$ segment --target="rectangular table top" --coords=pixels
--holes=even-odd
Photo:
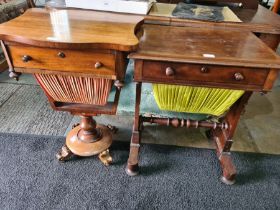
[[[280,68],[280,57],[268,47],[252,33],[247,31],[231,31],[208,28],[178,27],[168,26],[150,25],[146,24],[142,26],[143,32],[137,52],[130,54],[130,58],[139,59],[185,62],[190,63],[200,63],[249,67],[272,68]]]

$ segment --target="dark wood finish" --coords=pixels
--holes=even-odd
[[[182,63],[169,62],[151,61],[144,61],[142,71],[142,78],[135,77],[135,81],[139,81],[143,80],[151,82],[165,83],[172,79],[172,84],[185,85],[203,86],[210,87],[215,87],[219,86],[225,88],[236,89],[265,90],[265,84],[268,79],[268,75],[269,71],[265,69],[238,67],[233,67],[213,65],[205,65]],[[209,69],[206,72],[202,72],[200,71],[205,68]],[[139,62],[138,60],[135,62]]]
[[[142,123],[147,122],[151,124],[155,123],[156,124],[170,126],[172,126],[176,128],[180,127],[191,128],[201,128],[218,129],[216,128],[224,129],[228,129],[229,127],[228,123],[226,122],[216,122],[202,121],[186,119],[171,118],[167,118],[151,117],[142,116],[141,115],[140,120]]]
[[[223,173],[221,181],[227,184],[234,184],[236,173],[236,169],[231,159],[230,152],[233,141],[232,139],[242,112],[253,91],[270,91],[277,77],[278,71],[280,67],[279,63],[280,59],[272,50],[275,43],[272,37],[267,38],[269,46],[267,46],[251,33],[247,32],[225,31],[211,28],[203,29],[199,29],[187,27],[181,28],[177,27],[145,25],[143,29],[144,36],[140,39],[140,43],[138,51],[128,56],[135,59],[135,73],[134,78],[137,83],[136,94],[136,102],[134,123],[129,156],[126,171],[128,175],[137,175],[139,172],[139,154],[143,122],[157,123],[163,125],[171,125],[175,127],[205,127],[209,129],[207,136],[214,140],[216,144],[217,153]],[[242,89],[246,91],[244,95],[231,107],[224,117],[220,117],[218,126],[214,123],[186,120],[153,118],[149,117],[140,117],[139,114],[141,95],[141,82],[162,83],[176,85],[191,85],[221,88]],[[160,36],[155,35],[160,31]]]
[[[228,122],[230,124],[229,129],[225,130],[219,129],[221,128],[215,129],[211,129],[210,134],[211,132],[210,138],[212,138],[215,142],[216,147],[217,155],[222,167],[223,171],[222,181],[226,183],[227,184],[233,184],[235,180],[236,172],[235,166],[233,165],[230,154],[230,150],[233,143],[233,137],[239,121],[241,115],[244,111],[245,110],[245,106],[250,98],[252,94],[252,92],[246,92],[232,107],[223,120],[224,121]]]
[[[278,12],[280,8],[280,0],[275,0],[273,7],[273,12],[278,13]]]
[[[52,100],[50,96],[46,93],[53,108],[59,110],[68,111],[76,115],[81,115],[87,119],[92,116],[99,114],[115,114],[121,88],[123,84],[127,61],[126,56],[128,52],[138,49],[138,52],[130,56],[137,60],[135,64],[136,94],[135,116],[132,136],[130,153],[126,172],[130,175],[136,175],[139,170],[139,154],[141,139],[142,122],[139,112],[141,96],[141,82],[151,82],[175,84],[194,85],[193,81],[197,81],[197,86],[201,86],[216,87],[244,89],[246,93],[231,109],[221,123],[227,123],[228,129],[214,128],[216,125],[200,123],[206,127],[211,127],[210,131],[217,145],[217,151],[223,171],[223,181],[229,184],[233,182],[236,172],[229,155],[233,136],[241,113],[253,90],[264,91],[269,91],[277,75],[277,70],[280,64],[279,59],[272,51],[279,41],[280,27],[280,18],[259,5],[258,10],[238,9],[234,10],[243,23],[219,23],[189,20],[166,17],[157,17],[145,16],[146,22],[168,25],[173,27],[154,26],[144,27],[142,31],[138,30],[143,20],[144,16],[108,13],[92,11],[71,10],[57,10],[33,9],[29,10],[22,16],[0,26],[0,39],[4,41],[3,45],[6,50],[6,55],[11,72],[15,75],[14,68],[26,72],[31,68],[30,72],[35,73],[87,76],[109,78],[116,80],[115,84],[117,88],[114,103],[108,103],[104,106],[95,106],[86,104],[66,103]],[[77,126],[69,133],[67,146],[72,150],[78,149],[81,153],[96,151],[91,145],[90,151],[71,145],[70,138],[77,137],[78,132],[83,128]],[[156,77],[145,71],[155,71],[151,64],[160,69],[159,73],[162,77]],[[108,130],[104,128],[106,135],[104,142],[107,146],[110,141]],[[107,149],[99,157],[106,157],[104,163],[110,160]],[[80,69],[76,63],[80,57],[82,61],[84,70]],[[98,71],[109,66],[111,71],[99,74]],[[89,55],[99,59],[92,63],[88,60]],[[250,31],[255,32],[265,43],[260,42]],[[138,48],[138,38],[143,34],[140,47]],[[210,56],[215,54],[215,59],[202,56],[204,54]],[[59,59],[65,60],[65,64],[60,66]],[[43,61],[47,64],[36,64],[36,61]],[[160,123],[166,123],[166,120],[156,119]],[[75,58],[67,59],[78,51]],[[51,60],[45,57],[49,54],[53,56]],[[178,121],[173,119],[172,124],[177,125]],[[206,81],[206,74],[212,75]],[[185,82],[177,75],[178,71]],[[223,77],[223,82],[219,77],[220,73]],[[67,149],[63,153],[68,157]],[[193,124],[199,126],[199,121]],[[182,121],[187,125],[189,121]],[[84,126],[92,128],[95,126]],[[19,46],[19,51],[15,46]]]
[[[259,38],[269,47],[274,51],[276,51],[279,45],[280,41],[280,35],[278,34],[260,34]]]
[[[240,9],[236,8],[232,9],[237,16],[241,19],[242,23],[228,22],[216,22],[204,21],[185,19],[180,19],[172,17],[168,17],[152,16],[149,15],[145,16],[145,23],[146,23],[175,26],[185,26],[197,28],[204,28],[206,23],[208,27],[214,29],[224,29],[228,31],[236,30],[239,31],[251,31],[257,33],[276,34],[280,35],[280,16],[270,11],[263,6],[259,5],[257,10],[253,9]]]
[[[142,43],[136,53],[132,53],[129,57],[135,59],[156,60],[189,63],[214,64],[226,66],[263,68],[267,68],[267,65],[272,68],[280,68],[280,63],[279,56],[278,56],[253,34],[247,31],[231,31],[214,29],[210,27],[199,28],[185,27],[176,27],[153,25],[145,25],[143,27],[144,35],[140,41]],[[165,40],[177,40],[172,42]],[[161,36],[157,36],[159,31]]]
[[[138,164],[139,160],[139,155],[141,139],[141,129],[140,112],[141,92],[142,84],[141,82],[137,82],[136,85],[136,100],[135,107],[134,122],[132,132],[131,142],[130,147],[130,151],[128,160],[126,168],[126,173],[130,176],[134,176],[138,174],[139,172],[139,168]]]
[[[238,7],[249,9],[257,9],[258,7],[258,0],[194,0],[190,2],[193,3],[195,3],[207,5],[224,5]],[[156,2],[165,3],[178,3],[184,1],[182,0],[159,0]]]
[[[257,9],[259,4],[258,0],[194,0],[194,3],[210,4],[219,5],[219,4],[223,5],[234,6],[246,9]]]
[[[173,84],[215,87],[234,89],[240,89],[254,91],[269,91],[278,73],[275,69],[280,67],[280,58],[268,47],[275,48],[275,42],[271,39],[267,39],[267,46],[254,35],[248,32],[227,31],[209,28],[203,29],[184,27],[177,27],[150,25],[143,25],[144,36],[140,39],[140,45],[138,51],[129,55],[130,58],[136,59],[135,64],[135,81],[143,81],[155,83],[169,83],[171,79]],[[154,35],[161,31],[161,36]],[[166,42],[169,39],[177,42]]]

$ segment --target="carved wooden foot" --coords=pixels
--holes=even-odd
[[[109,153],[109,149],[108,149],[104,151],[99,154],[98,156],[101,161],[105,166],[109,166],[112,162],[112,158],[110,154]]]
[[[132,142],[130,145],[130,152],[128,160],[126,169],[125,170],[127,174],[127,175],[131,176],[135,176],[139,174],[139,164],[138,166],[139,158],[140,144],[137,143],[132,143],[134,142],[139,142],[140,140],[140,133],[134,131],[133,133],[131,142]]]
[[[127,164],[126,169],[125,170],[127,175],[131,176],[135,176],[139,174],[139,168],[138,164],[134,165]]]
[[[56,154],[56,158],[60,161],[66,161],[70,159],[73,155],[73,154],[69,148],[65,145],[61,148],[61,150]]]
[[[113,134],[116,134],[118,132],[118,128],[115,126],[110,125],[112,124],[108,124],[107,126]]]
[[[221,181],[225,184],[229,185],[233,185],[235,183],[235,179],[236,175],[237,174],[236,169],[231,159],[231,158],[230,154],[223,155],[223,153],[219,158],[223,173],[223,174],[221,178]]]

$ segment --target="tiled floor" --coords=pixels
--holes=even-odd
[[[57,112],[51,110],[46,98],[31,75],[23,75],[18,83],[8,78],[7,72],[0,74],[0,132],[23,133],[49,135],[65,135],[71,128],[73,124],[80,120],[76,117],[72,117],[69,113]],[[280,134],[280,130],[278,127],[280,124],[280,79],[272,92],[266,95],[254,94],[247,107],[247,111],[240,121],[234,140],[233,150],[240,151],[280,154],[280,146],[279,142]],[[143,135],[143,142],[149,143],[175,145],[203,148],[213,148],[213,143],[206,139],[203,128],[199,130],[193,129],[188,130],[180,129],[168,128],[164,126],[150,125],[145,127]],[[120,129],[118,133],[114,138],[115,140],[126,141],[130,140],[131,131],[133,120],[133,116],[101,116],[96,118],[99,123],[117,125]]]

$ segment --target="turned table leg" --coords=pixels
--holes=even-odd
[[[73,155],[84,156],[84,157],[88,156],[99,155],[99,158],[103,164],[107,166],[112,162],[112,158],[109,153],[109,148],[112,143],[112,129],[111,129],[104,125],[96,124],[96,122],[91,116],[87,116],[81,115],[81,123],[74,126],[67,136],[66,143],[62,148],[57,155],[58,160],[63,161],[67,160]]]
[[[135,113],[134,122],[131,140],[130,147],[130,151],[126,169],[126,173],[130,176],[133,176],[138,175],[139,171],[139,164],[138,166],[139,159],[139,154],[141,139],[141,134],[140,123],[141,125],[140,118],[140,109],[141,93],[141,89],[142,83],[138,82],[140,83],[136,83],[136,96]]]

